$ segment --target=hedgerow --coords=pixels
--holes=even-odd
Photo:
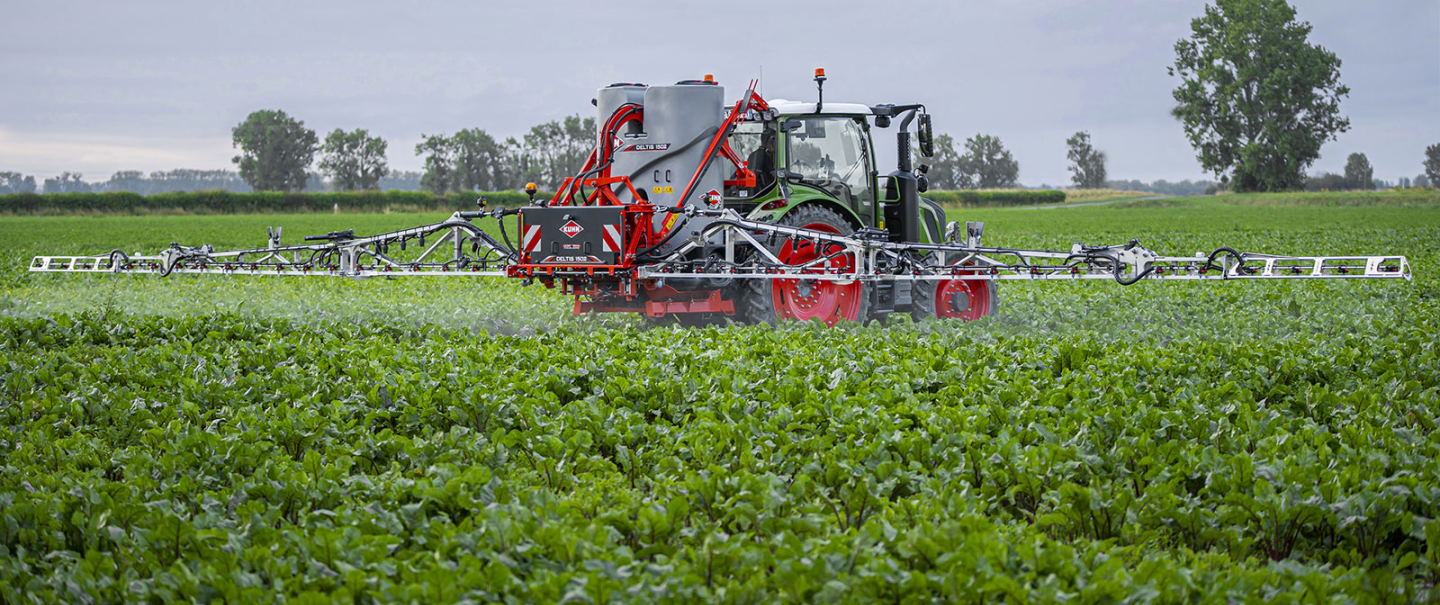
[[[970,207],[996,207],[1053,204],[1060,204],[1066,201],[1065,191],[1051,190],[1026,190],[976,191],[967,190],[963,191],[928,191],[921,196],[947,207],[963,208]]]

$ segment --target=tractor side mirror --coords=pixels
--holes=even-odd
[[[933,157],[934,149],[933,129],[930,115],[922,113],[918,116],[917,135],[917,140],[920,152],[923,157]]]

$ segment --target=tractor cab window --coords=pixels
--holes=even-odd
[[[755,188],[735,186],[725,188],[725,198],[753,199],[774,183],[776,167],[776,150],[777,146],[776,127],[773,122],[747,121],[737,125],[728,140],[731,148],[740,159],[747,162],[747,167],[757,175]]]
[[[865,207],[875,202],[875,194],[870,178],[871,167],[870,150],[864,130],[855,118],[820,116],[812,116],[794,120],[800,123],[791,125],[786,139],[789,143],[788,167],[793,180],[824,190],[845,205],[853,207]]]

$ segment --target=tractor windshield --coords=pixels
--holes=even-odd
[[[831,194],[841,202],[851,207],[866,206],[874,202],[871,180],[871,162],[866,134],[857,120],[851,117],[810,116],[796,119],[801,124],[788,132],[788,171],[800,177],[802,183],[817,187]]]

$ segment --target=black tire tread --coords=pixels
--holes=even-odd
[[[778,323],[778,316],[775,308],[771,280],[751,279],[741,281],[739,303],[737,313],[745,323],[774,325]],[[835,211],[818,205],[808,204],[795,208],[779,220],[777,224],[796,227],[817,223],[828,224],[841,233],[847,235],[854,232],[855,227],[841,215]],[[869,303],[869,294],[862,289],[862,300],[857,319],[862,324],[868,319]],[[781,242],[773,252],[783,245]]]

